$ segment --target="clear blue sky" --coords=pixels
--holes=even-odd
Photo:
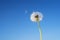
[[[44,17],[42,21],[40,23],[41,28],[42,26],[43,36],[43,40],[60,40],[60,0],[39,0],[41,1],[37,0],[8,0],[10,1],[7,0],[3,1],[5,0],[0,0],[0,40],[39,40],[39,32],[37,27],[37,23],[32,22],[30,19],[30,15],[31,15],[33,11],[38,11],[42,12],[42,13]]]

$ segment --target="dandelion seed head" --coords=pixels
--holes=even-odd
[[[36,21],[41,21],[43,17],[42,13],[37,11],[38,12],[32,12],[31,17],[30,16],[31,21],[38,22]]]

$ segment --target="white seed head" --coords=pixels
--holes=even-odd
[[[41,21],[43,17],[42,13],[37,11],[38,12],[33,12],[31,15],[30,19],[32,20],[30,21],[38,22],[36,21]]]

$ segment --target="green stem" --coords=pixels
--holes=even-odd
[[[38,27],[40,34],[40,40],[42,40],[42,30],[40,26],[40,22],[38,20]]]

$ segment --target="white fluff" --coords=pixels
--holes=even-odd
[[[31,21],[37,22],[36,18],[35,17],[36,15],[40,16],[38,18],[39,20],[37,21],[41,21],[43,17],[42,13],[37,11],[38,12],[33,12],[31,15],[30,20],[31,18]]]

